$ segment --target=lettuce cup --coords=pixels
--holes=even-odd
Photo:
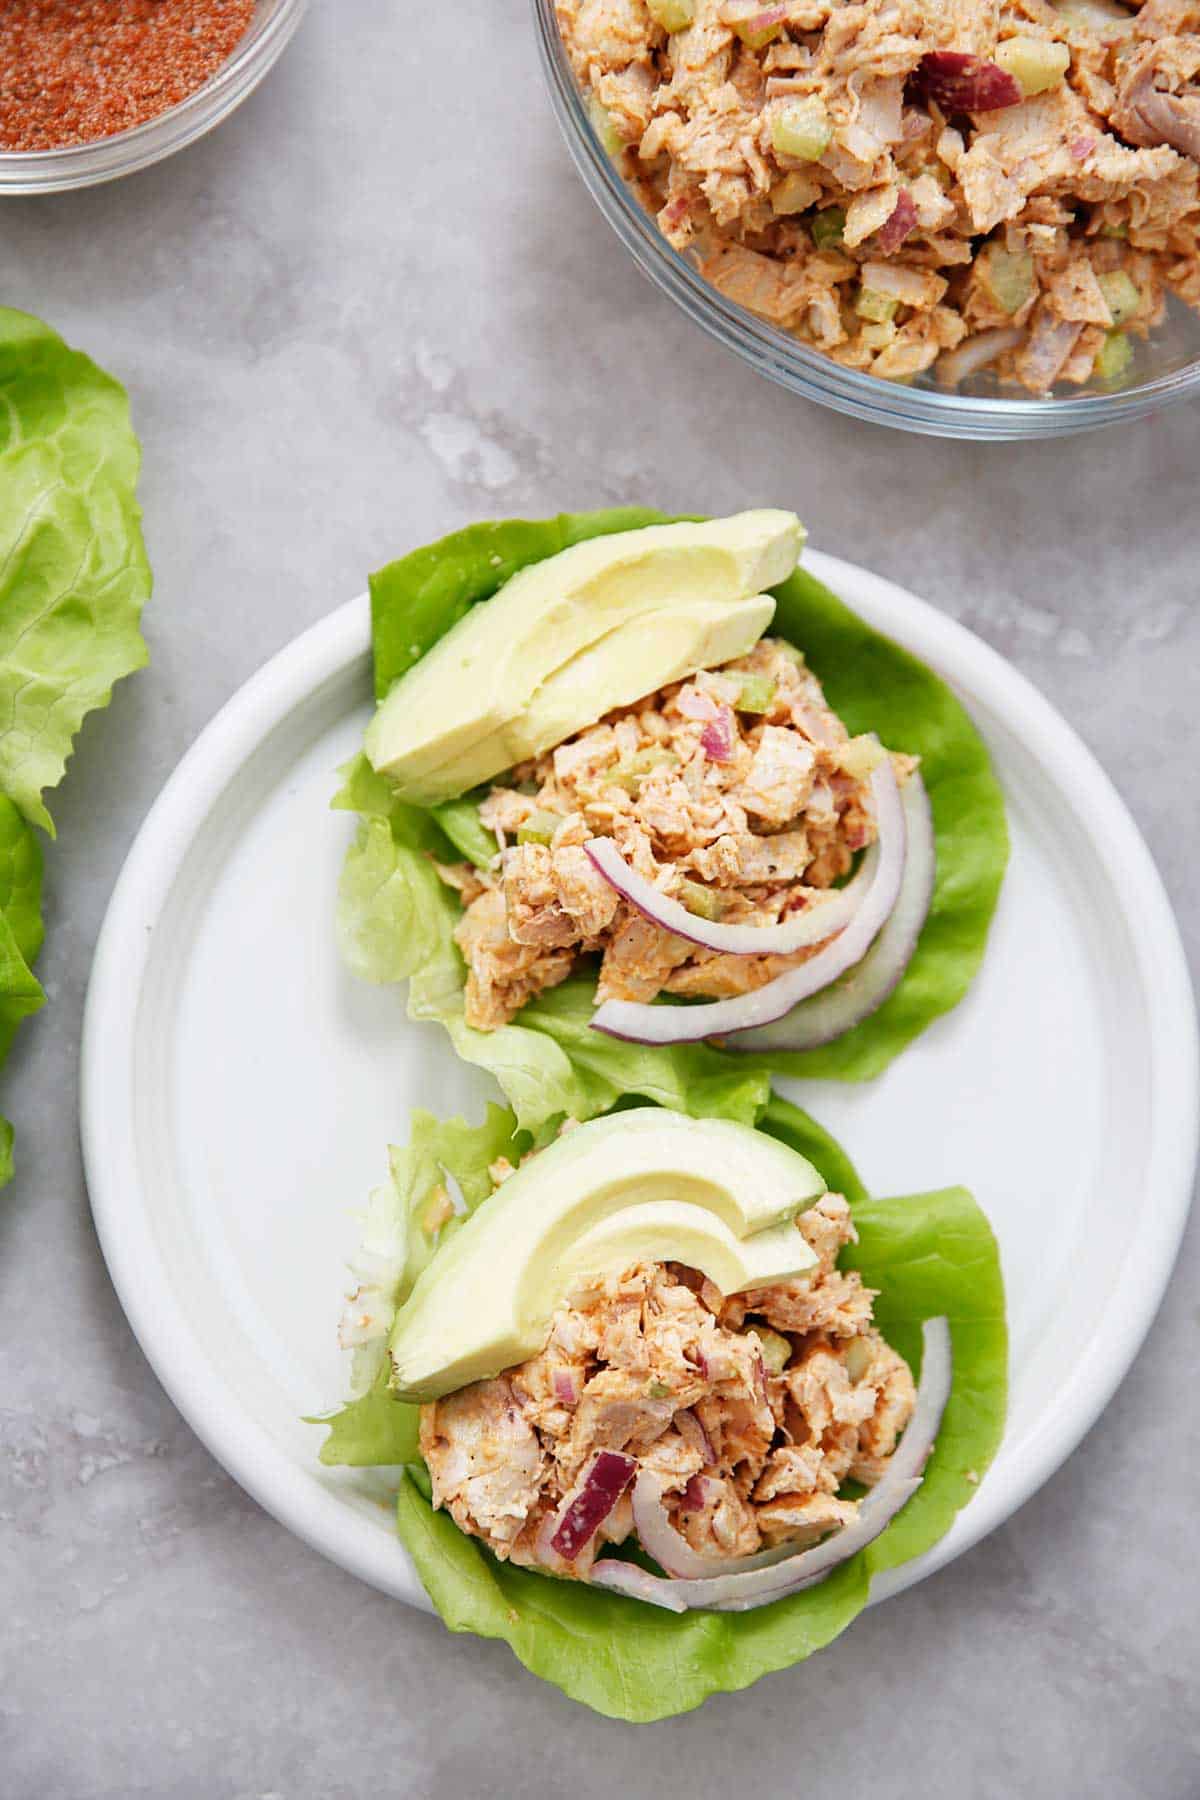
[[[339,937],[349,967],[372,982],[408,982],[409,1014],[441,1022],[462,1057],[493,1072],[525,1128],[594,1116],[624,1095],[745,1120],[765,1101],[767,1071],[850,1079],[870,1078],[966,991],[982,955],[1008,852],[1003,803],[982,742],[956,698],[927,668],[861,621],[798,566],[804,533],[794,514],[768,509],[700,523],[629,510],[475,526],[401,559],[371,578],[377,712],[334,804],[361,815],[340,888]]]
[[[843,1151],[800,1110],[771,1096],[753,1126],[637,1105],[556,1132],[539,1150],[510,1110],[493,1106],[481,1126],[417,1115],[408,1149],[393,1152],[392,1179],[374,1194],[341,1339],[352,1352],[354,1398],[329,1421],[325,1463],[400,1466],[397,1527],[433,1603],[450,1628],[505,1638],[528,1668],[601,1712],[636,1721],[666,1716],[800,1660],[841,1632],[867,1602],[872,1576],[928,1550],[975,1491],[1003,1432],[1006,1359],[1003,1288],[995,1243],[984,1216],[963,1188],[880,1201],[867,1196]]]

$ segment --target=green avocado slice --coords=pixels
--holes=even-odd
[[[469,790],[518,763],[541,754],[618,707],[631,704],[653,690],[746,654],[769,627],[776,606],[772,595],[759,595],[734,603],[699,601],[675,603],[620,625],[554,671],[531,698],[521,714],[419,781],[425,804],[435,804]]]
[[[509,1177],[441,1246],[399,1312],[390,1338],[391,1388],[399,1398],[428,1401],[518,1364],[542,1348],[554,1310],[581,1278],[648,1261],[678,1260],[700,1270],[725,1293],[801,1275],[817,1260],[793,1222],[826,1191],[822,1178],[804,1157],[777,1141],[731,1121],[699,1119],[649,1107],[621,1112],[570,1130]]]
[[[730,607],[780,583],[793,571],[803,543],[803,529],[793,513],[763,509],[712,521],[658,525],[588,540],[517,572],[492,598],[471,609],[393,687],[368,728],[364,747],[373,766],[390,777],[402,797],[427,804],[448,794],[443,780],[432,793],[424,783],[517,719],[553,673],[628,621],[647,621],[662,608],[699,601]],[[661,685],[652,632],[647,631],[630,650],[635,698]],[[563,735],[601,716],[594,708]]]

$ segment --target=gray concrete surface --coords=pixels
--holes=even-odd
[[[337,1800],[371,1794],[547,1797],[766,1795],[1182,1800],[1200,1793],[1200,1655],[1195,1556],[1200,1248],[1193,1229],[1151,1342],[1083,1449],[1009,1525],[946,1571],[871,1614],[808,1667],[656,1728],[612,1726],[527,1678],[503,1647],[454,1637],[326,1564],[258,1510],[209,1458],[158,1387],[125,1325],[94,1242],[76,1143],[77,1041],[91,950],[117,870],[158,788],[204,722],[265,657],[348,595],[390,553],[475,517],[633,499],[718,511],[756,503],[796,505],[821,546],[901,579],[973,627],[1030,675],[1098,752],[1149,838],[1196,952],[1199,734],[1195,406],[1110,434],[1032,448],[969,448],[877,432],[788,398],[709,345],[628,264],[572,173],[543,96],[524,0],[463,0],[445,9],[325,0],[260,93],[210,139],[152,172],[89,194],[5,203],[0,217],[0,294],[46,317],[128,382],[145,449],[144,508],[158,590],[147,622],[154,663],[90,724],[56,810],[61,837],[49,854],[48,1009],[25,1030],[4,1078],[3,1110],[18,1121],[21,1174],[0,1202],[0,1791],[10,1800]]]

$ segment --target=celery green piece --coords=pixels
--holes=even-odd
[[[770,1373],[779,1374],[787,1364],[791,1356],[792,1346],[787,1338],[767,1327],[757,1324],[750,1327],[748,1335],[755,1337],[758,1341],[766,1368]]]
[[[1011,253],[998,244],[992,244],[980,261],[980,274],[997,304],[1010,315],[1015,315],[1032,295],[1034,287],[1034,265],[1032,255],[1028,252]]]
[[[897,298],[863,285],[856,301],[855,310],[860,318],[876,323],[880,323],[892,320],[899,304]]]
[[[679,32],[687,28],[693,23],[695,15],[695,0],[647,0],[647,8],[654,21],[669,33]]]
[[[814,202],[814,179],[802,171],[790,171],[771,189],[771,209],[777,217],[806,212]]]
[[[859,338],[868,347],[877,351],[887,348],[895,341],[898,331],[893,319],[876,322],[866,322],[860,327]]]
[[[807,161],[817,161],[828,148],[832,138],[832,129],[823,103],[814,97],[788,102],[774,114],[771,124],[771,138],[774,149],[781,154]]]
[[[1126,374],[1132,361],[1133,349],[1130,338],[1122,331],[1114,330],[1107,333],[1105,341],[1095,360],[1094,373],[1100,380],[1113,385]]]
[[[725,910],[724,896],[700,884],[684,879],[678,891],[678,897],[687,910],[696,916],[714,922],[720,919]]]
[[[1119,328],[1135,316],[1141,304],[1140,290],[1125,271],[1116,271],[1098,276],[1098,284],[1111,314],[1113,326]]]
[[[561,816],[547,810],[535,809],[518,829],[517,840],[519,845],[534,844],[549,845],[552,841],[556,830],[562,822]]]
[[[611,158],[617,157],[624,147],[623,142],[616,129],[608,110],[594,94],[588,101],[589,119],[605,153]]]
[[[845,209],[837,205],[824,209],[817,213],[810,226],[813,243],[819,251],[842,245],[846,220]]]
[[[773,679],[757,676],[750,676],[743,679],[736,705],[738,711],[753,713],[763,713],[769,710],[774,699],[777,684]]]
[[[1046,91],[1060,84],[1070,64],[1070,51],[1067,45],[1040,38],[1018,35],[1004,41],[997,47],[994,58],[996,64],[1015,79],[1024,96],[1029,97]]]
[[[783,22],[766,10],[759,0],[736,0],[736,4],[723,8],[723,15],[740,40],[749,48],[756,50],[764,47],[780,36]]]

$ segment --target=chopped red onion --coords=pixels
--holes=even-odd
[[[876,235],[876,243],[883,254],[891,254],[897,250],[916,227],[918,222],[916,205],[908,189],[901,188],[892,212]]]
[[[574,1373],[569,1370],[560,1369],[555,1371],[552,1384],[555,1397],[564,1407],[574,1407],[578,1402],[579,1394]]]
[[[615,1506],[633,1478],[636,1466],[635,1459],[620,1452],[602,1449],[595,1454],[576,1488],[559,1509],[556,1528],[548,1540],[553,1551],[567,1562],[574,1561]]]
[[[713,722],[719,717],[719,708],[711,696],[696,688],[685,687],[679,693],[675,702],[677,709],[683,716],[698,722]]]
[[[700,738],[701,748],[709,759],[716,762],[730,761],[733,753],[735,737],[735,722],[729,708],[721,708],[717,719],[705,725]]]
[[[923,97],[936,102],[943,111],[951,113],[976,113],[994,110],[1018,104],[1023,98],[1021,88],[1015,78],[994,63],[970,54],[953,51],[932,51],[924,54],[911,79],[912,88]]]

